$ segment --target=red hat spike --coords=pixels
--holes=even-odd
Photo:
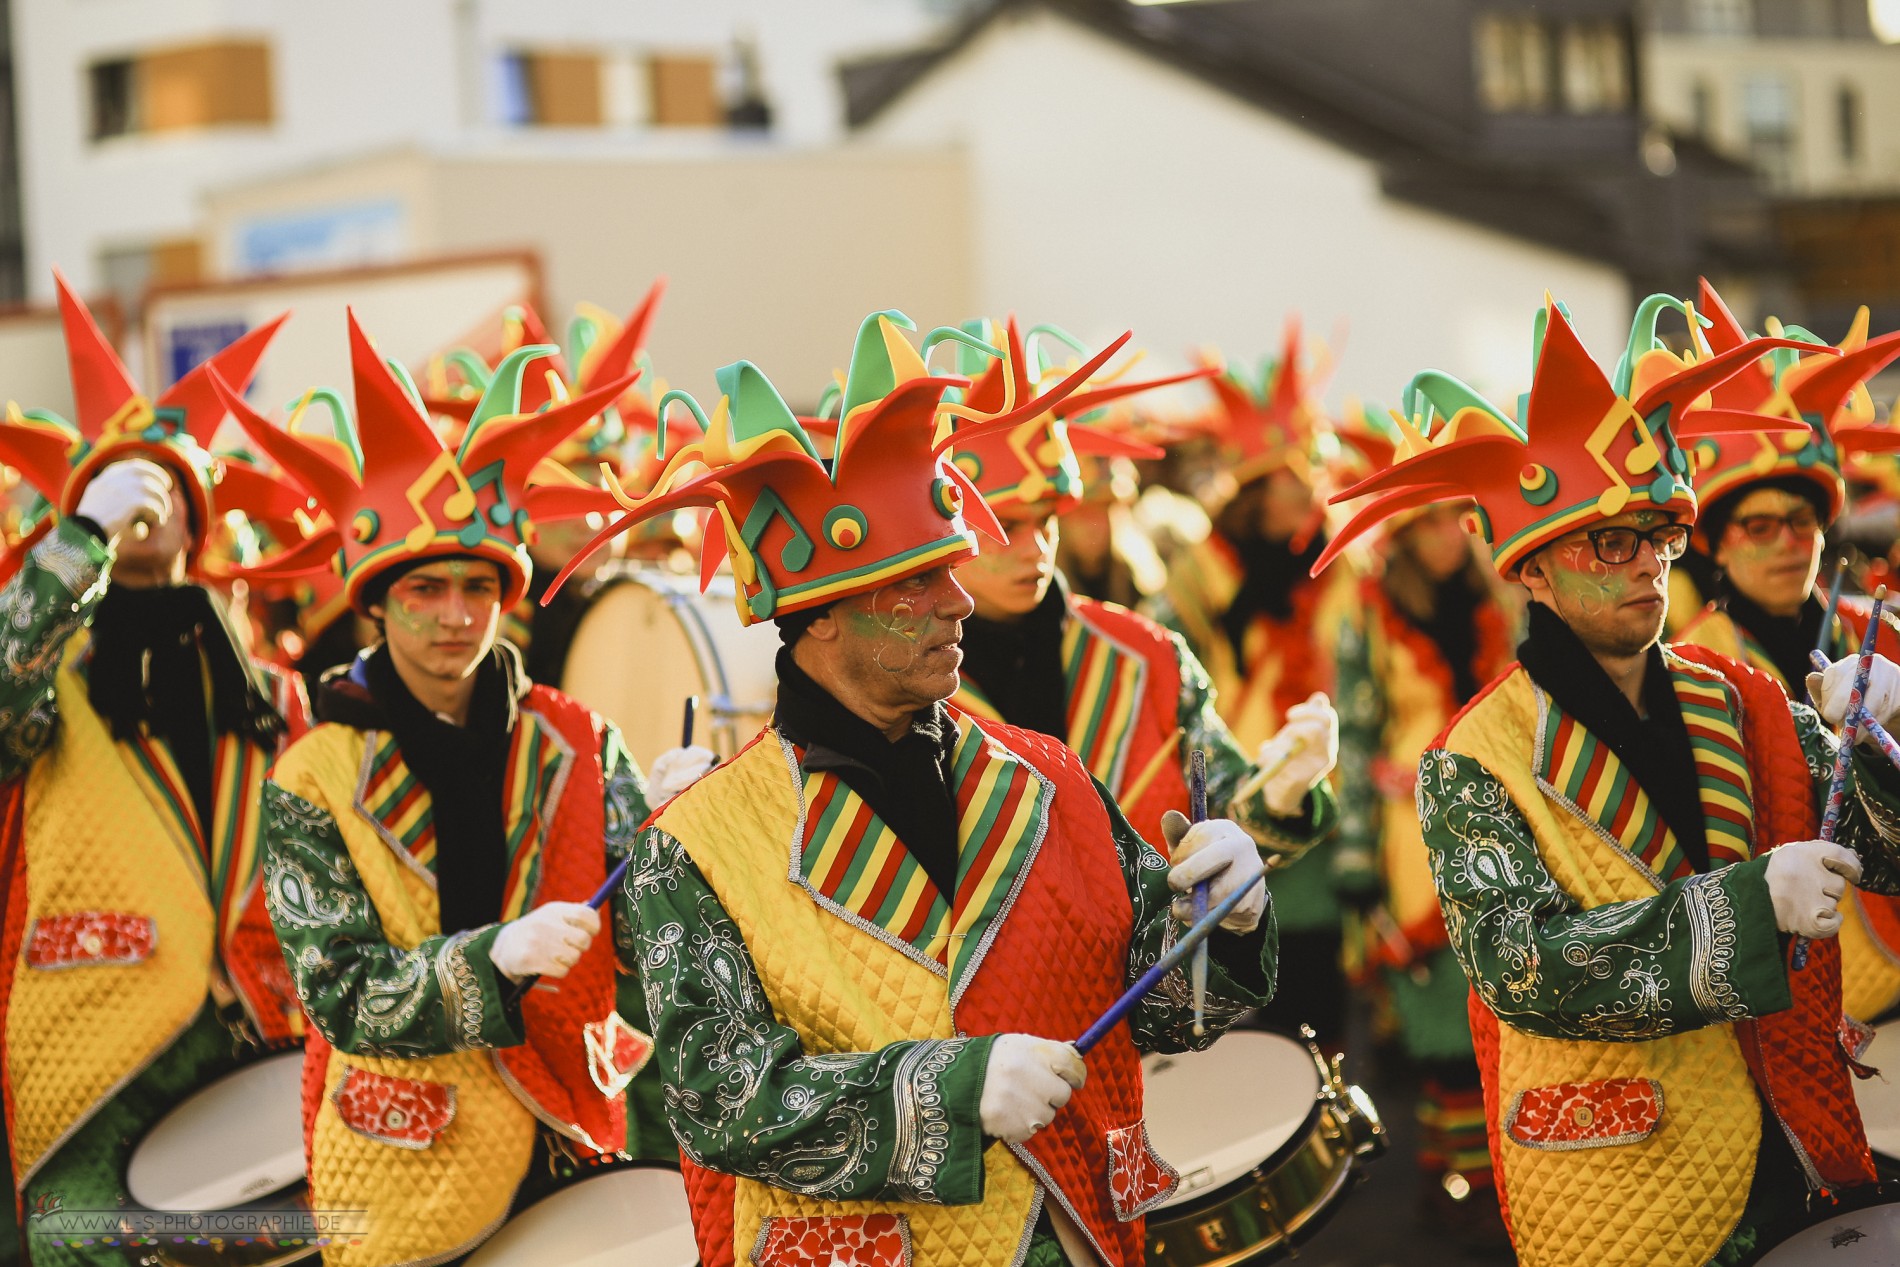
[[[1375,527],[1406,512],[1437,503],[1464,500],[1470,495],[1458,487],[1445,484],[1427,484],[1396,490],[1376,499],[1356,512],[1329,540],[1325,549],[1309,571],[1315,578],[1354,541]]]
[[[15,468],[26,482],[51,501],[59,501],[70,475],[73,455],[80,442],[78,434],[67,425],[49,415],[24,413],[9,401],[5,422],[0,422],[0,463]]]
[[[248,389],[269,344],[290,315],[286,312],[247,333],[193,369],[159,396],[156,404],[161,407],[175,407],[185,410],[185,430],[201,445],[209,448],[220,424],[227,413],[210,381],[210,375],[213,369],[240,392]]]
[[[96,440],[106,429],[108,423],[140,393],[118,355],[100,330],[89,309],[74,292],[57,267],[54,272],[58,303],[63,326],[75,406],[75,420],[81,434],[88,440]]]
[[[443,446],[418,402],[410,397],[363,329],[352,307],[346,310],[355,400],[357,441],[361,445],[364,471],[426,466]]]
[[[1712,351],[1720,353],[1740,347],[1748,341],[1748,335],[1726,304],[1706,278],[1699,278],[1697,310],[1711,322],[1701,333]]]
[[[319,509],[336,517],[344,517],[359,493],[359,475],[337,459],[343,452],[341,445],[321,446],[290,429],[277,426],[252,409],[242,396],[213,369],[209,377],[222,403],[250,439],[292,479],[305,488],[318,501]]]
[[[629,317],[610,344],[596,357],[591,357],[581,380],[583,386],[627,373],[645,344],[660,301],[667,287],[667,279],[662,277],[655,280],[642,302]]]

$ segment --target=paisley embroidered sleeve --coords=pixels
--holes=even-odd
[[[331,1045],[354,1054],[411,1058],[520,1044],[524,1036],[504,1003],[503,981],[488,959],[497,925],[428,938],[408,950],[390,944],[331,814],[321,805],[267,780],[265,787],[264,879],[267,907],[304,1011]]]
[[[1336,681],[1335,702],[1339,717],[1339,757],[1333,780],[1337,787],[1340,816],[1331,868],[1340,889],[1361,892],[1376,888],[1378,880],[1381,816],[1384,799],[1372,776],[1381,751],[1385,717],[1384,693],[1373,661],[1370,640],[1356,621],[1341,621],[1335,660]]]
[[[1248,935],[1217,931],[1209,940],[1208,992],[1205,1002],[1206,1034],[1194,1036],[1191,982],[1185,965],[1170,972],[1145,996],[1128,1018],[1137,1048],[1144,1051],[1175,1052],[1206,1047],[1245,1012],[1268,1003],[1274,990],[1277,931],[1270,902],[1261,923]],[[1130,987],[1172,948],[1182,928],[1170,913],[1174,894],[1167,882],[1168,862],[1135,831],[1099,782],[1095,787],[1109,815],[1112,834],[1133,909],[1133,926],[1124,981]]]
[[[641,833],[625,884],[615,900],[630,931],[619,952],[644,983],[670,1124],[686,1155],[707,1168],[827,1200],[892,1200],[954,1205],[982,1200],[984,1148],[978,1107],[992,1038],[902,1040],[872,1051],[807,1054],[794,1030],[778,1020],[740,932],[678,840],[653,827]]]
[[[102,579],[112,556],[104,544],[75,522],[64,520],[27,552],[17,573],[0,591],[0,780],[22,774],[52,743],[56,721],[52,685],[69,639],[87,623],[106,589]]]
[[[1527,822],[1500,782],[1478,762],[1459,754],[1431,749],[1420,759],[1417,807],[1452,947],[1483,1002],[1503,1021],[1534,1036],[1589,1041],[1638,1041],[1779,1011],[1791,1003],[1766,877],[1763,858],[1670,882],[1654,896],[1582,910],[1545,866]]]
[[[1862,860],[1863,874],[1858,886],[1869,891],[1886,894],[1900,893],[1900,772],[1878,751],[1862,746],[1855,751],[1848,793],[1834,839],[1855,850]],[[1838,749],[1837,737],[1810,706],[1792,703],[1791,712],[1806,757],[1813,786],[1818,819],[1824,809]]]

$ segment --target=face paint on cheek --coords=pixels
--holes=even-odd
[[[419,636],[433,635],[438,623],[434,613],[425,609],[414,600],[398,599],[387,611],[386,618],[408,633]]]
[[[1628,589],[1627,578],[1595,556],[1594,548],[1586,541],[1579,543],[1566,543],[1558,547],[1555,564],[1548,572],[1552,589],[1560,598],[1569,600],[1581,614],[1594,616],[1610,610],[1621,602]]]

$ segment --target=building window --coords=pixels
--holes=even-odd
[[[1837,128],[1840,158],[1845,164],[1852,165],[1860,161],[1862,148],[1862,100],[1859,91],[1851,85],[1841,85],[1836,96]]]
[[[1492,13],[1479,16],[1475,30],[1475,47],[1480,100],[1487,110],[1498,113],[1543,112],[1553,107],[1553,56],[1548,30],[1538,18],[1527,15]]]
[[[1715,128],[1715,112],[1714,91],[1708,80],[1698,79],[1691,85],[1690,98],[1691,127],[1694,135],[1706,142],[1713,140]]]
[[[727,119],[721,84],[720,59],[709,55],[654,55],[648,59],[648,83],[650,91],[649,119],[654,125],[665,127],[721,126]]]
[[[268,46],[257,42],[225,41],[156,51],[95,63],[88,68],[92,137],[96,140],[142,133],[154,133],[231,125],[268,125],[273,119],[271,61]]]
[[[1754,16],[1752,0],[1688,0],[1689,29],[1696,34],[1744,36],[1754,33]]]
[[[490,89],[495,118],[505,126],[598,127],[606,121],[601,57],[591,53],[512,50],[502,54],[492,63]]]
[[[1778,74],[1759,74],[1748,77],[1743,86],[1743,117],[1751,160],[1772,186],[1786,187],[1793,182],[1795,156],[1795,127],[1793,90],[1789,82]]]
[[[1581,21],[1565,24],[1562,34],[1562,93],[1565,110],[1576,114],[1619,112],[1630,107],[1629,51],[1623,28],[1615,21]]]

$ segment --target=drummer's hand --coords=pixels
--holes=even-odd
[[[1338,717],[1324,692],[1315,692],[1305,701],[1290,708],[1279,731],[1260,748],[1255,765],[1261,770],[1275,770],[1261,789],[1269,811],[1280,818],[1301,816],[1307,793],[1332,771],[1338,756]]]
[[[649,801],[656,805],[671,799],[684,791],[713,767],[718,759],[714,751],[695,745],[690,747],[670,749],[660,754],[653,762],[647,780]]]
[[[600,928],[599,913],[583,903],[549,902],[502,926],[491,945],[490,958],[497,971],[515,981],[535,975],[558,979],[564,977],[590,945]]]
[[[1838,728],[1845,716],[1859,657],[1849,656],[1831,664],[1825,672],[1810,672],[1807,677],[1809,696],[1817,710],[1830,725]],[[1885,727],[1892,728],[1900,711],[1900,667],[1883,655],[1876,654],[1873,658],[1862,704],[1864,709]],[[1862,727],[1861,740],[1872,744],[1871,735]]]
[[[171,476],[164,468],[145,458],[128,458],[114,462],[101,469],[86,485],[74,510],[75,515],[89,519],[98,526],[106,541],[112,545],[137,521],[144,521],[153,526],[165,525],[171,514]]]
[[[1180,894],[1172,904],[1174,918],[1190,926],[1194,921],[1192,889],[1198,882],[1208,881],[1208,907],[1216,906],[1241,886],[1253,889],[1221,922],[1220,928],[1239,933],[1251,932],[1260,922],[1266,907],[1266,890],[1261,878],[1265,867],[1253,838],[1231,820],[1212,819],[1193,825],[1180,811],[1170,810],[1163,815],[1162,826],[1173,864],[1168,874],[1168,884]]]
[[[1779,930],[1812,939],[1833,937],[1840,931],[1843,917],[1837,905],[1849,886],[1859,881],[1862,869],[1858,856],[1848,848],[1818,839],[1784,843],[1769,852],[1765,876]]]
[[[1086,1079],[1086,1067],[1074,1045],[1020,1033],[999,1034],[992,1045],[979,1106],[980,1122],[984,1133],[1010,1144],[1020,1144],[1048,1124]]]

